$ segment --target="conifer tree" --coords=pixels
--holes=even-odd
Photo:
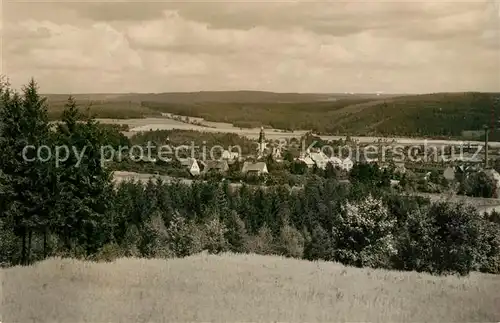
[[[110,235],[111,230],[105,230],[112,228],[114,224],[104,217],[110,206],[111,186],[111,172],[101,164],[101,146],[106,144],[105,130],[99,126],[92,116],[84,117],[79,113],[74,99],[70,96],[63,112],[63,123],[58,127],[57,140],[59,146],[66,146],[70,152],[70,158],[63,162],[57,170],[58,176],[56,195],[59,233],[67,250],[72,250],[73,243],[78,243],[88,253],[94,252],[105,243],[112,239]],[[75,156],[75,151],[80,156]]]
[[[20,263],[25,264],[30,262],[31,243],[33,233],[41,233],[46,234],[51,221],[50,217],[52,198],[50,181],[52,168],[45,158],[49,157],[47,152],[37,156],[37,149],[43,145],[51,146],[46,101],[39,95],[37,83],[33,79],[23,88],[22,96],[9,90],[5,90],[2,96],[2,108],[0,114],[0,138],[1,136],[0,151],[2,158],[0,168],[3,172],[9,194],[5,196],[4,203],[3,216],[13,229],[15,234],[20,237],[22,242]]]

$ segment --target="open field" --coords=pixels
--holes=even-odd
[[[478,133],[484,125],[495,123],[500,111],[500,95],[496,93],[467,92],[463,93],[439,93],[416,95],[391,95],[379,96],[371,94],[304,94],[245,91],[229,92],[158,93],[146,94],[115,94],[75,95],[82,108],[92,102],[92,112],[100,118],[113,118],[117,119],[155,117],[167,113],[204,119],[219,128],[248,129],[266,127],[299,131],[314,131],[320,133],[336,135],[417,137],[477,139]],[[49,103],[49,115],[54,119],[61,113],[65,100],[64,95],[47,95]],[[500,131],[493,131],[490,135],[491,139],[500,139]],[[474,134],[468,138],[462,137],[464,133]]]
[[[50,259],[29,267],[16,267],[2,270],[3,295],[1,312],[3,322],[129,322],[238,321],[338,322],[346,321],[395,322],[495,322],[500,320],[500,276],[473,273],[467,277],[438,277],[420,273],[350,268],[335,263],[313,262],[269,256],[223,254],[219,256],[200,254],[182,259],[120,259],[113,263],[93,263],[70,260]]]
[[[205,132],[221,132],[234,133],[252,139],[258,139],[261,128],[239,128],[227,123],[217,122],[219,123],[205,122],[209,125],[216,128],[210,128],[189,124],[166,118],[160,118],[150,117],[152,118],[128,119],[97,119],[100,123],[119,124],[125,124],[129,125],[130,131],[126,133],[129,137],[138,132],[154,130],[170,130],[174,129],[183,130],[189,130]],[[378,141],[379,139],[387,143],[392,143],[406,145],[418,145],[423,144],[439,146],[446,145],[457,145],[462,143],[476,145],[476,144],[483,145],[485,142],[474,140],[446,140],[418,138],[398,137],[364,136],[350,136],[351,140],[356,140],[361,143],[373,143]],[[303,130],[298,131],[288,132],[278,129],[265,129],[266,139],[273,140],[299,138],[304,135],[307,131]],[[333,140],[346,139],[346,136],[318,135],[324,140]],[[489,141],[490,147],[496,148],[500,148],[500,142],[496,141]]]

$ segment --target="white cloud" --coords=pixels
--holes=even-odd
[[[81,92],[176,91],[257,89],[278,91],[325,92],[363,91],[414,92],[477,90],[500,90],[500,72],[498,32],[493,21],[485,22],[491,13],[484,3],[474,2],[455,3],[402,1],[381,3],[367,2],[337,3],[248,3],[170,3],[157,5],[154,11],[145,4],[124,4],[64,5],[64,11],[79,8],[81,17],[68,14],[71,19],[54,15],[54,4],[38,5],[36,12],[9,10],[10,15],[5,25],[3,58],[5,71],[16,85],[26,82],[32,75],[38,79],[43,90],[54,92],[77,91]],[[103,8],[115,8],[111,15]]]

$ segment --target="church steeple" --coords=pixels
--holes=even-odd
[[[262,126],[260,131],[259,138],[259,143],[262,144],[265,140],[265,136],[264,129]]]
[[[259,158],[263,156],[266,148],[265,136],[264,129],[265,128],[261,127],[258,144],[258,156]]]

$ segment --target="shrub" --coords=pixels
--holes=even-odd
[[[124,251],[121,249],[119,245],[114,243],[110,243],[103,246],[97,253],[94,258],[95,260],[100,261],[110,262],[125,255]]]
[[[293,227],[287,224],[286,224],[280,229],[279,242],[278,249],[281,254],[288,257],[302,258],[304,254],[304,238],[300,232]]]
[[[327,231],[326,231],[318,224],[314,229],[312,233],[311,237],[305,247],[304,254],[305,259],[310,260],[316,260],[320,259],[323,260],[328,261],[333,259],[333,243]]]
[[[484,255],[484,257],[479,267],[479,271],[495,274],[500,274],[500,223],[495,222],[495,217],[490,215],[485,215],[482,231],[482,240]]]
[[[245,248],[248,252],[265,255],[275,254],[276,250],[273,237],[272,232],[267,225],[263,225],[259,230],[257,235],[249,238]]]
[[[182,217],[176,214],[173,217],[167,230],[167,238],[169,249],[178,257],[184,257],[201,251],[203,246],[203,232],[192,223],[187,221]]]
[[[419,272],[424,271],[432,273],[435,272],[434,265],[431,260],[432,256],[430,252],[433,247],[433,241],[436,229],[427,210],[418,208],[410,212],[402,224],[400,232],[398,236],[398,253],[395,265],[398,270],[414,270]]]
[[[432,237],[432,249],[430,264],[432,271],[439,274],[456,273],[464,275],[478,267],[478,264],[484,261],[484,245],[482,242],[482,218],[474,207],[461,204],[452,204],[444,202],[439,202],[431,205],[428,212],[428,217],[430,217],[434,227],[431,231]]]
[[[169,238],[169,233],[160,214],[156,214],[145,224],[144,230],[141,241],[141,247],[142,255],[147,257],[154,258],[168,258],[174,256],[174,254],[170,248],[168,244]]]
[[[225,234],[225,237],[229,245],[229,249],[233,252],[245,252],[245,245],[248,238],[245,223],[241,219],[237,213],[233,211],[225,220],[227,229],[228,229]]]
[[[391,258],[396,253],[394,236],[392,234],[396,224],[396,219],[392,217],[384,203],[380,200],[369,196],[355,205],[348,202],[343,206],[338,218],[334,225],[333,231],[334,245],[335,250],[334,255],[335,259],[345,264],[358,266],[381,267],[389,267]]]
[[[225,236],[228,230],[223,222],[219,221],[218,217],[213,217],[213,218],[205,222],[202,227],[204,240],[203,243],[203,249],[208,251],[209,253],[216,254],[227,251],[229,249],[228,242]]]

